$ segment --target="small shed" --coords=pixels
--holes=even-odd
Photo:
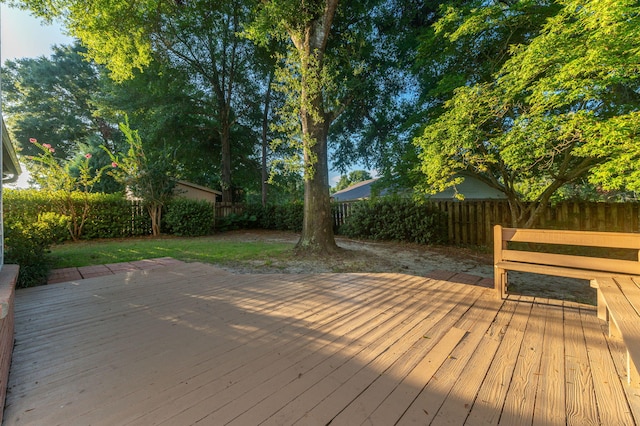
[[[174,190],[174,196],[192,200],[200,200],[207,201],[215,205],[222,197],[222,192],[186,181],[178,180],[176,183]]]

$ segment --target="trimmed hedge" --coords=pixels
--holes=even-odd
[[[212,234],[215,220],[214,206],[206,201],[191,200],[179,198],[176,198],[166,205],[166,211],[163,216],[163,221],[168,232],[180,236],[200,236]]]
[[[246,207],[244,217],[249,220],[241,225],[247,228],[256,228],[299,232],[302,231],[304,207],[303,202],[292,202],[280,205],[268,205],[264,207],[258,204],[249,205]]]
[[[447,242],[446,214],[432,208],[426,203],[398,197],[383,197],[357,203],[343,225],[339,228],[338,233],[354,238],[364,238],[378,240],[388,240],[419,243],[424,244],[433,244]]]
[[[82,239],[108,238],[115,238],[146,235],[150,235],[150,217],[144,208],[129,201],[119,194],[111,194],[93,193],[88,195],[90,206],[88,217],[81,236]],[[66,197],[67,195],[61,192],[49,193],[33,189],[25,190],[14,190],[6,189],[3,194],[5,226],[17,220],[23,223],[32,223],[38,221],[38,215],[44,212],[56,212],[56,197]],[[84,204],[83,194],[73,192],[72,197],[76,205],[76,209],[80,212]],[[71,239],[68,234],[66,239]]]

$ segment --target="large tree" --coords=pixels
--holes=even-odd
[[[87,56],[100,64],[106,65],[115,80],[122,81],[132,78],[136,69],[143,72],[153,59],[165,60],[185,68],[203,95],[200,101],[202,110],[207,110],[211,118],[210,139],[220,143],[220,182],[224,201],[231,201],[233,184],[232,170],[239,165],[232,165],[232,150],[243,141],[233,140],[234,132],[244,132],[251,127],[250,120],[259,120],[259,102],[255,102],[256,82],[262,77],[255,72],[252,62],[255,58],[253,44],[239,35],[249,18],[251,0],[210,1],[141,0],[130,2],[112,2],[76,0],[26,0],[11,2],[30,9],[38,15],[48,19],[60,19],[71,34],[79,38],[87,48]],[[251,143],[255,145],[257,137]]]
[[[640,188],[640,107],[638,65],[640,61],[640,6],[634,1],[562,0],[553,16],[548,19],[536,37],[508,48],[509,58],[492,74],[489,81],[460,86],[446,103],[442,114],[426,126],[424,133],[416,142],[422,150],[420,155],[427,188],[434,192],[453,185],[463,179],[456,173],[466,171],[505,193],[510,201],[513,226],[532,226],[555,192],[564,185],[586,177],[607,189]]]
[[[297,246],[298,251],[329,253],[336,251],[330,203],[328,175],[329,143],[333,143],[341,163],[338,167],[343,169],[350,164],[350,157],[372,153],[373,149],[365,150],[366,143],[389,133],[380,124],[380,111],[392,108],[398,104],[384,102],[385,94],[402,92],[385,71],[392,48],[382,49],[383,43],[379,42],[381,27],[373,17],[383,10],[381,1],[341,2],[334,0],[318,0],[307,2],[265,0],[261,1],[254,25],[246,32],[254,39],[266,42],[272,37],[288,40],[291,46],[286,64],[279,75],[288,96],[288,112],[293,121],[291,140],[298,140],[301,147],[305,185],[305,201],[303,231]]]
[[[91,98],[103,88],[103,73],[99,66],[84,59],[85,49],[78,44],[68,46],[54,46],[52,57],[26,58],[6,62],[2,70],[4,107],[15,140],[21,149],[23,155],[34,155],[38,153],[33,144],[28,143],[31,137],[53,146],[55,158],[68,159],[74,156],[82,144],[89,145],[111,144],[117,132],[117,128],[98,115]]]

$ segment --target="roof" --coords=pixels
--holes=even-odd
[[[462,172],[458,175],[464,178],[463,182],[455,186],[455,188],[451,187],[444,190],[429,197],[431,200],[444,201],[451,201],[456,200],[456,193],[463,195],[465,200],[484,200],[507,199],[506,195],[502,192],[492,187],[470,174]]]
[[[354,184],[331,195],[334,201],[347,201],[365,199],[371,197],[371,184],[378,180],[377,178],[374,178]]]
[[[22,171],[14,148],[4,121],[2,118],[2,130],[0,138],[2,142],[2,181],[5,183],[15,182]]]
[[[455,193],[463,194],[466,200],[476,200],[507,199],[503,193],[481,181],[472,175],[465,173],[460,173],[464,177],[464,181],[456,186],[456,189],[450,188],[438,193],[434,194],[429,197],[431,200],[444,201],[456,201]],[[353,201],[371,198],[371,185],[379,179],[375,178],[369,180],[357,183],[349,187],[335,193],[331,196],[334,201]],[[380,195],[387,195],[389,191],[383,190]]]
[[[218,195],[222,195],[222,192],[203,186],[190,182],[182,180],[178,180],[177,183],[184,186],[196,189],[214,194]]]

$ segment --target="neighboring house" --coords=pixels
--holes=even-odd
[[[489,186],[472,175],[462,174],[465,178],[463,182],[454,188],[449,188],[444,191],[429,196],[429,200],[440,201],[457,201],[456,192],[463,195],[465,200],[485,200],[506,199],[505,195],[496,189]],[[360,182],[342,190],[332,194],[332,201],[336,201],[340,202],[367,199],[371,197],[371,186],[379,179],[372,179],[366,181]],[[382,190],[380,195],[387,195],[391,192],[387,190]]]
[[[507,199],[506,195],[502,192],[488,185],[472,175],[465,173],[458,174],[464,178],[464,181],[460,184],[456,185],[456,188],[448,188],[441,192],[429,196],[429,200],[440,201],[457,201],[456,193],[464,195],[464,200],[498,200]]]

